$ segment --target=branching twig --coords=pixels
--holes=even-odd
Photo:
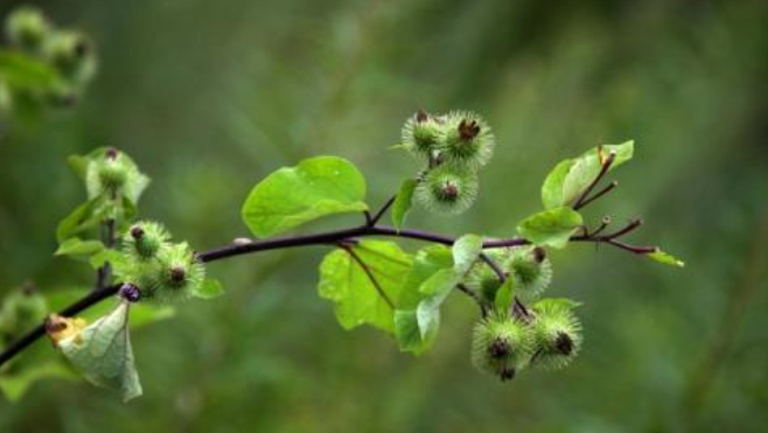
[[[615,160],[616,156],[616,152],[611,152],[605,160],[601,164],[601,168],[598,174],[595,178],[575,202],[573,208],[577,210],[585,206],[585,202],[592,191],[607,173]],[[609,191],[604,190],[597,194],[602,195]],[[598,149],[598,155],[602,150],[603,149]],[[595,200],[593,199],[588,201]],[[613,189],[611,188],[607,190]]]
[[[586,206],[592,202],[600,198],[615,188],[619,185],[618,181],[614,180],[601,190],[596,193],[590,197],[582,201],[579,205],[574,207],[575,210],[578,210]]]
[[[392,196],[378,211],[373,217],[368,220],[368,226],[375,226],[379,222],[386,212],[387,212],[394,202],[397,196]]]
[[[464,284],[461,283],[456,286],[458,290],[465,294],[475,301],[475,303],[479,306],[481,313],[482,317],[484,318],[488,316],[488,309],[486,305],[475,291],[471,289]]]

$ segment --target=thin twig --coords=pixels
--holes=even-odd
[[[582,208],[587,206],[587,205],[605,195],[619,185],[618,181],[614,180],[601,190],[596,193],[590,197],[582,201],[578,206],[573,208],[576,210],[578,210]]]
[[[470,297],[479,306],[481,313],[482,317],[484,318],[488,316],[488,309],[486,305],[477,293],[462,283],[461,283],[456,286],[458,290]]]
[[[576,211],[581,208],[585,205],[583,203],[595,187],[605,175],[608,172],[616,157],[616,152],[611,152],[602,164],[600,172],[598,174],[577,200],[573,206]]]
[[[399,230],[388,226],[363,226],[320,233],[263,240],[246,243],[231,244],[224,247],[197,254],[198,260],[205,263],[257,252],[304,246],[335,244],[353,241],[357,238],[376,236],[406,238],[452,246],[456,238],[420,230],[406,229]],[[93,291],[85,297],[63,310],[60,315],[70,317],[117,293],[119,284]],[[45,334],[42,324],[19,339],[0,354],[0,366],[12,358]],[[578,242],[607,243],[637,254],[646,254],[656,251],[656,247],[640,247],[627,244],[615,239],[579,235],[571,237],[571,241]],[[483,242],[483,249],[507,247],[516,247],[531,244],[528,240],[518,237],[493,240]],[[529,314],[522,304],[515,302],[516,308]]]
[[[375,226],[379,222],[386,212],[387,212],[394,202],[397,196],[392,196],[378,211],[368,222],[368,226]]]
[[[489,266],[489,267],[497,276],[502,283],[504,283],[506,279],[506,274],[502,268],[492,259],[486,254],[481,252],[479,256],[480,259]]]
[[[643,223],[642,219],[634,219],[629,222],[626,226],[619,230],[613,233],[601,236],[601,238],[608,239],[616,239],[629,233],[635,230],[640,227]],[[591,235],[594,236],[594,233]]]
[[[606,216],[601,220],[601,225],[596,228],[593,232],[588,234],[588,236],[593,237],[597,236],[598,235],[604,231],[611,222],[611,221],[610,217]]]
[[[658,247],[648,246],[637,246],[633,245],[614,239],[606,239],[603,241],[619,248],[632,252],[636,254],[649,254],[658,251]]]

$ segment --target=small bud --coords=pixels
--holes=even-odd
[[[90,43],[83,34],[73,31],[58,31],[53,33],[47,38],[44,49],[44,53],[47,60],[68,80],[72,83],[79,85],[91,79],[95,71],[96,62],[94,54]]]
[[[502,359],[508,356],[511,348],[506,340],[498,338],[492,342],[489,348],[489,355],[496,359]]]
[[[115,190],[123,186],[127,179],[127,172],[125,168],[113,160],[109,160],[100,168],[99,177],[103,185],[104,185],[111,190]]]
[[[139,225],[135,225],[130,229],[130,233],[131,237],[135,240],[139,240],[144,237],[145,233],[144,229],[140,226]]]
[[[466,143],[472,142],[471,141],[476,138],[480,131],[480,126],[478,126],[477,121],[464,119],[459,124],[458,129],[460,140]]]
[[[477,194],[478,186],[477,176],[473,173],[450,166],[442,166],[430,170],[418,185],[415,192],[416,200],[426,208],[442,213],[455,214],[465,211],[472,205]]]
[[[516,371],[524,368],[531,353],[531,339],[532,335],[528,327],[521,322],[504,314],[499,314],[483,319],[476,325],[473,335],[472,346],[472,359],[473,365],[480,370],[497,376],[502,380],[509,380],[513,378]]]
[[[442,144],[443,142],[442,152],[450,163],[467,167],[474,170],[487,164],[492,157],[495,140],[490,128],[480,116],[471,112],[453,112],[448,115],[443,129]]]
[[[507,381],[514,379],[516,372],[515,368],[505,368],[500,371],[499,377],[502,382]]]
[[[573,341],[569,335],[563,332],[559,332],[555,340],[555,349],[563,355],[567,356],[571,354],[574,348],[574,344]]]
[[[149,182],[148,178],[140,172],[133,160],[125,153],[113,148],[107,148],[96,153],[87,155],[87,162],[85,178],[89,200],[106,195],[116,200],[121,195],[135,204]]]
[[[160,224],[149,221],[143,221],[132,225],[123,241],[125,251],[139,261],[146,261],[155,257],[160,249],[167,245],[170,239],[170,235]]]
[[[184,283],[186,278],[186,272],[184,268],[179,266],[174,267],[170,268],[170,278],[171,282],[177,285],[180,285]]]
[[[127,300],[132,303],[138,302],[140,299],[142,294],[140,289],[136,286],[129,283],[124,283],[121,287],[119,291],[119,295],[123,298]]]
[[[437,119],[424,111],[420,110],[406,122],[402,129],[401,136],[402,145],[408,150],[417,155],[424,156],[430,156],[439,146],[442,128]]]
[[[10,42],[28,51],[34,52],[40,49],[44,40],[50,31],[50,25],[40,10],[36,8],[27,6],[23,6],[10,13],[6,21],[6,33]]]

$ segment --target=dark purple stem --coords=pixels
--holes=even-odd
[[[576,201],[573,207],[576,211],[581,208],[585,205],[585,202],[592,191],[608,172],[616,157],[616,153],[611,152],[606,159],[602,163],[601,170],[595,178]],[[598,152],[602,152],[599,149]],[[603,194],[608,191],[604,191]]]
[[[314,234],[276,238],[242,244],[235,244],[196,254],[200,262],[211,262],[237,256],[264,251],[312,245],[337,245],[353,241],[357,238],[374,236],[407,238],[451,246],[455,242],[455,238],[421,230],[407,229],[396,230],[393,226],[362,226]],[[116,284],[94,290],[83,298],[61,311],[59,315],[66,317],[71,317],[117,293],[122,284]],[[45,335],[45,327],[41,324],[9,346],[0,356],[0,367],[37,340]],[[621,242],[612,237],[584,235],[572,236],[570,241],[583,242],[608,243],[625,250],[639,254],[646,254],[656,251],[656,247],[638,247]],[[514,237],[508,239],[490,240],[483,243],[483,249],[523,246],[531,243],[525,239]],[[516,302],[515,306],[527,314],[524,306]]]

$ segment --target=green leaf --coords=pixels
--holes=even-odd
[[[579,213],[568,207],[561,207],[540,212],[529,217],[519,224],[517,228],[519,233],[534,244],[541,246],[549,246],[560,249],[564,248],[567,244],[571,235],[584,223],[582,217]]]
[[[400,301],[400,307],[402,311],[395,315],[396,335],[399,346],[401,350],[420,354],[431,346],[437,335],[440,323],[440,307],[460,279],[455,270],[452,250],[442,245],[431,245],[420,250],[416,255],[411,271],[406,279]],[[465,247],[459,246],[460,256],[465,256],[466,249],[471,243],[472,237],[467,237]]]
[[[430,333],[423,335],[422,331],[419,327],[416,310],[397,310],[394,317],[395,329],[395,336],[400,350],[413,353],[419,355],[428,349],[435,341],[437,334],[437,328],[432,328]]]
[[[104,249],[90,257],[89,261],[92,267],[96,270],[102,267],[108,262],[110,263],[113,273],[117,277],[124,276],[133,265],[129,257],[117,250],[108,249]]]
[[[102,242],[93,240],[88,241],[84,241],[76,237],[74,238],[70,238],[61,243],[59,247],[54,254],[57,256],[84,256],[93,255],[104,250],[104,246]]]
[[[224,294],[224,289],[222,285],[218,280],[211,278],[206,278],[200,286],[196,288],[192,291],[192,295],[197,298],[205,300],[209,300],[220,296]]]
[[[438,271],[445,269],[452,269],[454,265],[453,261],[452,250],[444,245],[431,245],[418,251],[414,259],[413,266],[406,279],[403,294],[403,300],[409,300],[408,305],[413,306],[417,305],[424,295],[428,295],[433,294],[428,292],[422,292],[422,290],[429,290],[428,286],[424,286],[423,283]]]
[[[482,237],[476,235],[468,234],[458,239],[454,244],[452,250],[455,274],[460,277],[463,277],[470,269],[477,260],[480,254],[482,253],[483,241]]]
[[[135,365],[128,330],[129,303],[121,300],[118,305],[107,315],[88,326],[76,335],[65,338],[58,342],[58,346],[65,356],[84,377],[88,381],[95,385],[120,391],[124,402],[139,396],[142,391]]]
[[[412,202],[414,191],[418,182],[413,179],[405,179],[403,182],[392,206],[391,215],[392,222],[395,228],[399,230],[403,226],[406,217],[412,206]]]
[[[599,148],[593,148],[576,158],[564,160],[553,169],[546,178],[542,188],[542,201],[545,208],[550,209],[573,204],[597,177],[602,167]],[[610,168],[612,170],[618,167],[632,158],[634,149],[634,141],[627,142],[615,145],[602,145],[602,154],[605,158],[612,152],[616,153],[615,159]]]
[[[422,299],[415,310],[398,310],[395,314],[395,335],[401,350],[419,354],[431,347],[437,336],[440,324],[440,307],[457,283],[458,279],[451,268],[445,268],[436,272],[423,283],[419,291],[423,293],[430,293],[430,295]]]
[[[284,232],[299,225],[326,215],[349,212],[361,212],[369,209],[364,202],[366,187],[364,178],[353,164],[342,158],[325,156],[304,160],[296,167],[280,169],[268,176],[253,189],[243,205],[242,216],[245,223],[256,236],[265,237]]]
[[[364,324],[368,324],[391,333],[394,332],[394,311],[400,308],[400,298],[406,278],[412,265],[412,257],[401,250],[394,242],[369,240],[347,246],[348,250],[339,248],[326,255],[320,266],[320,277],[318,292],[320,296],[335,303],[336,317],[343,328],[351,329]]]
[[[53,67],[46,62],[32,58],[20,52],[0,49],[0,75],[5,83],[14,89],[20,89],[36,91],[44,91],[52,89],[63,84],[59,75]]]
[[[514,278],[507,278],[504,283],[498,290],[495,296],[494,303],[496,310],[500,312],[504,312],[508,311],[511,307],[514,300],[515,291]]]
[[[86,182],[88,166],[91,162],[93,160],[104,157],[107,149],[106,147],[98,147],[84,155],[71,155],[67,157],[67,162],[72,170],[84,181]]]
[[[76,377],[70,369],[59,361],[52,360],[44,363],[20,369],[19,371],[12,374],[0,374],[0,391],[11,401],[18,401],[29,388],[34,383],[40,380],[51,379],[75,379]]]
[[[568,174],[575,161],[571,159],[567,159],[560,162],[549,174],[546,178],[542,187],[542,202],[545,209],[550,209],[562,206],[565,202],[563,195],[563,185]]]
[[[598,148],[593,148],[588,151],[576,159],[568,174],[565,178],[563,184],[563,205],[573,203],[595,179],[598,175],[601,169],[602,165]],[[634,147],[634,141],[629,141],[624,143],[616,145],[602,145],[603,156],[606,157],[612,152],[616,152],[616,156],[609,170],[613,170],[632,158]]]
[[[416,310],[418,325],[423,339],[430,335],[437,334],[440,322],[440,307],[455,286],[459,282],[452,270],[448,269],[443,269],[435,274],[422,284],[429,289],[422,289],[421,293],[431,293],[431,295],[420,302]]]
[[[98,197],[84,203],[79,206],[61,221],[58,226],[56,232],[57,242],[62,243],[68,239],[77,235],[86,230],[94,227],[98,225],[100,221],[96,212],[103,202],[103,197]]]
[[[665,252],[659,249],[646,255],[649,258],[660,263],[672,266],[681,267],[681,268],[685,266],[685,263],[681,260],[668,253]]]

